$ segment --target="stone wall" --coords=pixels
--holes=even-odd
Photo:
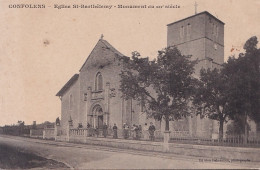
[[[109,126],[112,126],[113,123],[117,123],[118,127],[122,127],[122,100],[120,97],[119,88],[120,78],[119,73],[121,72],[121,68],[120,63],[116,54],[104,44],[102,40],[99,41],[89,56],[86,62],[80,71],[80,118],[81,122],[85,128],[87,124],[90,121],[88,115],[92,115],[92,109],[95,104],[101,105],[103,112],[109,113]],[[95,86],[95,80],[97,73],[101,73],[103,80],[103,89],[101,93],[103,97],[95,99],[91,95],[96,91]],[[109,97],[110,92],[111,89],[115,89],[115,97]],[[83,94],[88,93],[88,97],[87,101],[83,101]]]
[[[42,138],[43,136],[43,129],[30,129],[30,137],[35,138]]]
[[[247,160],[251,162],[254,161],[260,161],[260,148],[248,148],[232,147],[214,146],[194,145],[188,144],[184,144],[170,143],[169,145],[170,151],[168,152],[180,155],[192,156],[199,157],[203,157],[209,159],[222,159],[231,161],[235,159],[242,160]],[[73,138],[70,138],[70,142],[83,143],[94,145],[106,146],[125,149],[132,149],[148,151],[152,151],[163,152],[163,142],[138,141],[133,140],[111,139],[90,137],[78,136]]]
[[[79,119],[79,99],[80,101],[79,92],[79,82],[77,79],[67,90],[63,95],[61,98],[61,126],[64,127],[68,126],[68,120],[71,118],[73,121],[73,127],[78,127]],[[72,97],[71,101],[72,103],[71,105],[70,102],[70,97]]]
[[[176,45],[179,50],[185,55],[192,55],[192,59],[197,59],[201,60],[195,67],[195,74],[199,77],[199,72],[202,67],[207,68],[218,67],[217,65],[208,60],[208,58],[214,59],[212,61],[221,65],[224,61],[224,24],[208,13],[204,12],[197,15],[192,16],[168,25],[167,42],[168,46]],[[181,32],[183,28],[183,33]]]
[[[220,68],[220,64],[224,64],[224,24],[219,20],[207,12],[203,12],[198,14],[197,14],[173,23],[169,24],[167,28],[168,29],[167,36],[167,46],[171,46],[175,45],[180,50],[183,55],[192,55],[192,60],[198,59],[200,61],[195,66],[195,72],[194,76],[199,79],[200,73],[201,68]],[[202,119],[193,112],[193,117],[187,124],[189,127],[189,131],[191,136],[211,138],[212,134],[216,135],[217,131],[216,123],[211,120],[206,118]]]
[[[45,128],[47,129],[43,129],[43,139],[55,139],[56,134],[55,133],[55,128]]]

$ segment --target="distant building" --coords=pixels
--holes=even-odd
[[[144,123],[154,122],[157,130],[164,129],[164,122],[156,121],[152,119],[147,119],[141,104],[133,100],[125,100],[121,98],[121,92],[119,91],[120,83],[120,73],[123,65],[119,59],[123,55],[105,40],[101,37],[81,68],[79,74],[75,74],[56,95],[60,97],[61,101],[61,126],[64,130],[68,126],[69,120],[73,122],[73,127],[77,128],[80,123],[86,128],[88,123],[93,127],[101,128],[105,122],[111,128],[115,122],[120,130],[125,122],[130,125],[136,124],[144,126]],[[219,67],[224,61],[224,23],[209,13],[207,12],[202,12],[168,25],[167,42],[167,46],[176,45],[184,55],[192,55],[193,59],[199,59],[200,62],[196,65],[195,72],[195,76],[199,77],[199,72],[202,67],[207,68],[212,68]],[[207,119],[200,119],[200,116],[189,117],[189,118],[176,121],[170,123],[170,131],[190,136],[211,137],[215,138],[218,132],[218,127],[217,122]]]

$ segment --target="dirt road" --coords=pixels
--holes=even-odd
[[[238,162],[234,163],[224,162],[201,162],[201,160],[207,158],[187,157],[176,155],[152,152],[148,152],[113,148],[98,146],[94,146],[82,144],[75,144],[63,142],[48,141],[44,140],[26,138],[10,136],[0,136],[0,143],[10,145],[8,146],[17,147],[27,152],[31,152],[43,157],[61,162],[72,168],[79,169],[148,169],[165,169],[169,168],[174,169],[202,169],[207,168],[222,169],[233,168],[231,169],[248,168],[260,168],[260,163],[242,163]]]

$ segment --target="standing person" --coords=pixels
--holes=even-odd
[[[143,129],[144,131],[143,130],[144,136],[145,141],[146,140],[149,140],[149,134],[148,130],[149,128],[146,122]]]
[[[126,123],[123,123],[123,138],[126,139],[126,131],[125,126],[126,128]]]
[[[139,140],[142,136],[142,126],[140,124],[138,127],[138,138]]]
[[[139,129],[138,125],[135,125],[135,130],[134,128],[135,134],[135,139],[138,140],[139,138]]]
[[[137,128],[135,124],[133,124],[131,131],[131,135],[133,139],[136,139],[136,136]]]
[[[107,135],[107,131],[108,127],[106,124],[106,123],[104,123],[103,128],[103,135],[106,139]]]
[[[150,140],[153,141],[154,141],[155,137],[154,136],[155,127],[151,121],[150,123],[149,132],[150,136]]]
[[[95,127],[94,130],[97,138],[99,135],[99,130],[97,126],[96,125],[96,129]]]
[[[127,139],[128,137],[128,132],[129,128],[127,124],[125,123],[124,122],[123,129],[123,133],[124,139]]]
[[[113,138],[117,139],[118,138],[117,133],[117,129],[118,129],[116,125],[117,124],[114,124],[113,129]]]

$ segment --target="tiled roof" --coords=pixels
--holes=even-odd
[[[65,93],[63,92],[66,92],[69,87],[75,83],[73,82],[76,82],[79,76],[79,74],[74,74],[71,78],[61,89],[56,95],[57,96],[61,96]]]

